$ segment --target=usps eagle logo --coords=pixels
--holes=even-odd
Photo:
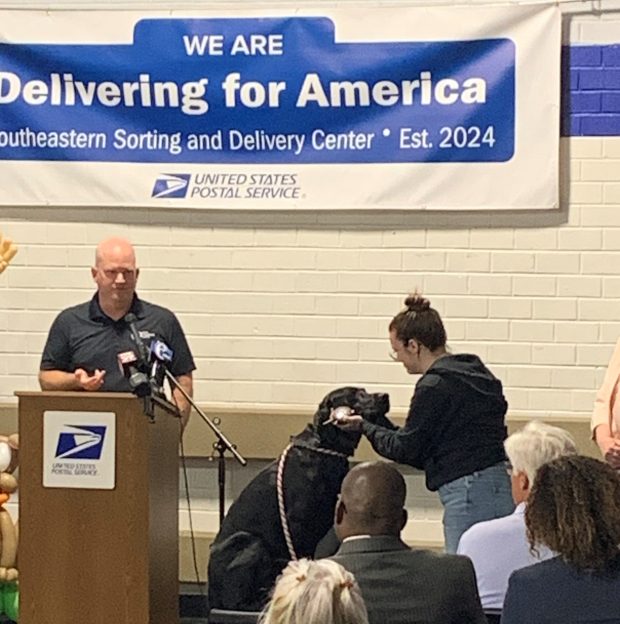
[[[55,459],[81,459],[100,460],[107,427],[94,425],[74,426],[66,425],[60,433],[55,454]]]
[[[191,174],[180,174],[162,174],[156,179],[151,196],[153,198],[185,198],[187,193],[188,188],[191,177]]]

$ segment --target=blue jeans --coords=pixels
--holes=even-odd
[[[479,522],[509,515],[514,509],[514,504],[511,493],[510,477],[507,475],[505,462],[501,462],[485,469],[459,478],[439,487],[439,496],[444,509],[443,523],[445,543],[445,551],[449,553],[455,553],[461,536],[468,528]]]

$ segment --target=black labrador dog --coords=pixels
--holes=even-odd
[[[388,394],[369,394],[363,388],[343,387],[330,392],[321,402],[314,416],[313,424],[307,426],[303,432],[291,438],[291,443],[278,459],[258,474],[245,488],[230,508],[211,548],[208,570],[209,608],[252,611],[261,610],[277,577],[292,558],[312,557],[317,544],[332,526],[335,505],[342,481],[349,469],[348,458],[353,455],[361,436],[359,432],[343,431],[332,423],[335,408],[346,406],[372,423],[389,413]]]

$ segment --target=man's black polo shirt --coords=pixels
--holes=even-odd
[[[59,314],[51,326],[42,357],[40,370],[58,370],[69,372],[82,368],[92,375],[96,369],[104,369],[106,373],[101,391],[130,392],[130,387],[119,366],[117,354],[128,351],[138,353],[127,323],[122,319],[115,321],[107,316],[100,308],[97,293],[91,301],[66,309]],[[153,340],[161,340],[174,351],[170,370],[175,377],[191,373],[195,368],[194,361],[181,326],[175,315],[165,308],[146,302],[135,296],[130,310],[137,318],[136,326],[147,348]]]

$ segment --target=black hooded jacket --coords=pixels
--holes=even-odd
[[[398,428],[385,417],[376,424],[364,421],[362,430],[377,453],[387,458],[425,471],[427,488],[434,491],[444,484],[458,478],[489,467],[505,459],[503,442],[507,434],[504,420],[507,407],[500,382],[474,354],[445,355],[435,361],[417,383],[404,426]]]

